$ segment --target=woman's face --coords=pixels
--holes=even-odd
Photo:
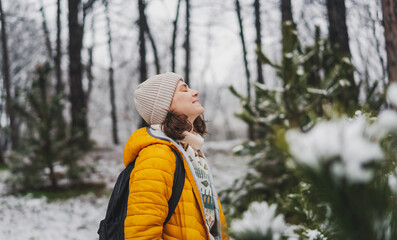
[[[169,109],[177,114],[184,114],[188,116],[189,122],[193,123],[196,118],[200,115],[204,113],[204,109],[198,99],[199,92],[195,90],[189,88],[187,84],[180,80],[178,83],[174,93],[172,101]]]

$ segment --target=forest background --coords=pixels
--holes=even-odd
[[[95,166],[87,165],[82,159],[107,149],[121,149],[131,133],[143,124],[133,105],[133,92],[138,84],[154,74],[169,71],[180,72],[191,87],[199,91],[209,129],[208,141],[242,143],[233,149],[226,149],[224,158],[233,157],[249,160],[245,177],[223,189],[221,195],[230,222],[242,216],[252,201],[262,202],[255,206],[276,213],[272,203],[278,205],[277,214],[284,214],[287,225],[295,225],[293,235],[291,228],[263,221],[256,229],[231,228],[231,234],[237,239],[269,238],[307,237],[315,231],[318,238],[363,239],[359,236],[371,236],[375,239],[394,239],[397,229],[392,209],[393,189],[378,183],[387,180],[390,186],[395,168],[395,129],[393,124],[396,93],[391,86],[397,79],[397,3],[393,0],[313,0],[229,1],[153,0],[149,1],[65,0],[0,0],[2,69],[0,123],[0,161],[2,168],[3,195],[8,196],[23,196],[32,192],[49,198],[49,193],[81,190],[99,192],[106,184],[100,181],[87,181],[87,176],[96,171]],[[340,195],[342,191],[308,196],[306,192],[316,192],[316,172],[305,165],[310,157],[297,154],[306,146],[294,146],[294,142],[300,142],[299,135],[287,134],[292,129],[309,132],[325,121],[341,121],[346,118],[355,120],[365,118],[368,126],[360,122],[359,132],[377,125],[383,135],[358,134],[356,140],[363,135],[369,135],[369,142],[381,144],[384,155],[363,151],[366,157],[360,158],[358,169],[378,158],[387,159],[374,173],[379,179],[367,177],[361,186],[371,185],[371,191],[382,190],[388,203],[381,213],[368,213],[368,218],[357,225],[351,224],[341,230],[338,216],[324,214],[329,210],[335,210],[328,194]],[[326,155],[315,153],[315,158],[334,159],[323,168],[330,180],[322,182],[345,190],[356,186],[341,176],[345,184],[338,183],[333,175],[342,176],[343,170],[331,170],[334,160],[343,162],[345,158],[341,152],[331,154],[325,149]],[[381,233],[366,227],[376,216],[380,217],[375,221],[383,226]],[[344,200],[334,206],[354,203],[357,199],[342,196]],[[357,237],[352,229],[368,229]],[[390,125],[381,121],[385,111],[391,114],[385,121]],[[301,179],[304,171],[313,179]],[[326,130],[320,138],[324,140],[329,134]],[[301,170],[299,158],[305,163]],[[382,202],[378,199],[367,203]]]

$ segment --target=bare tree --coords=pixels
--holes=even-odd
[[[71,132],[74,141],[78,142],[80,147],[83,149],[89,148],[89,135],[87,115],[87,97],[83,89],[82,80],[82,70],[81,53],[83,41],[84,23],[86,13],[92,6],[95,0],[90,0],[82,6],[81,0],[69,0],[69,12],[68,16],[69,32],[69,71],[70,93],[71,109],[72,125]],[[82,13],[84,17],[79,17]],[[83,13],[79,12],[82,8]]]
[[[382,0],[383,24],[386,43],[387,61],[387,69],[388,73],[389,83],[393,82],[397,82],[397,4],[396,0]]]
[[[84,141],[88,141],[88,137],[87,108],[86,98],[85,94],[83,90],[82,81],[82,72],[81,55],[82,43],[83,27],[82,22],[79,21],[79,12],[81,8],[81,0],[69,0],[69,70],[70,92],[71,109],[72,121],[72,136],[76,136],[82,134],[81,138],[82,142]]]
[[[140,62],[140,83],[144,82],[147,78],[147,70],[146,55],[145,34],[145,6],[146,8],[145,0],[138,0],[139,18],[138,22],[139,28],[139,42]]]
[[[246,79],[247,87],[247,105],[250,105],[251,99],[251,90],[250,77],[250,73],[248,65],[247,54],[244,32],[243,22],[241,14],[241,6],[239,0],[235,0],[235,8],[238,20],[240,31],[240,37],[242,45],[243,54],[243,58],[244,62]],[[253,126],[249,125],[248,134],[248,135],[251,140],[254,139],[254,133]]]
[[[96,36],[95,25],[95,15],[93,15],[91,21],[90,30],[91,32],[91,36],[92,40],[91,41],[91,45],[87,47],[88,58],[88,62],[86,66],[86,71],[88,82],[88,87],[86,95],[87,99],[89,99],[92,91],[93,86],[94,76],[92,70],[92,69],[94,65],[93,59],[93,55],[96,43],[95,45],[95,41]]]
[[[56,75],[56,93],[60,95],[63,91],[62,73],[61,66],[62,53],[61,36],[62,27],[61,24],[61,0],[57,0],[57,11],[56,24],[57,28],[56,39],[56,53],[54,58]]]
[[[45,44],[47,49],[47,53],[48,55],[49,61],[53,61],[52,48],[50,39],[50,35],[49,31],[45,14],[45,12],[43,0],[41,0],[41,5],[40,10],[42,17],[42,25],[44,33],[45,39]]]
[[[178,0],[178,2],[177,7],[175,21],[174,19],[173,25],[174,29],[173,27],[172,41],[171,50],[172,60],[172,64],[171,68],[174,73],[175,71],[175,66],[176,50],[175,46],[176,42],[177,28],[177,21],[178,23],[179,14],[180,4],[181,0]]]
[[[186,22],[185,39],[184,46],[186,54],[185,57],[185,74],[184,79],[185,81],[189,86],[190,82],[190,62],[191,58],[190,39],[190,0],[186,0]]]
[[[242,45],[243,55],[245,70],[246,79],[247,85],[247,95],[248,99],[251,99],[251,93],[250,88],[251,90],[250,81],[250,73],[248,65],[247,54],[245,39],[244,34],[244,29],[241,14],[241,6],[239,0],[235,0],[235,8],[237,15],[240,31],[240,37]]]
[[[55,72],[56,82],[55,86],[58,97],[64,96],[64,88],[62,80],[62,73],[61,60],[62,56],[61,43],[61,33],[62,29],[61,22],[61,0],[57,0],[57,5],[56,24],[57,28],[56,37],[56,51],[54,56],[52,56],[51,44],[49,40],[49,33],[47,40],[48,38],[47,48],[49,53],[51,52],[50,56],[53,61],[55,65]],[[58,116],[56,116],[57,118],[56,124],[58,125],[57,130],[58,131],[57,135],[58,139],[64,139],[66,136],[66,122],[63,116],[62,111],[57,111]],[[44,10],[43,13],[43,19],[45,19]]]
[[[259,0],[255,0],[254,4],[255,14],[255,19],[256,39],[256,46],[258,51],[261,51],[262,42],[261,31],[262,26],[261,28],[260,6],[260,2]],[[259,57],[259,54],[257,54],[257,81],[260,83],[264,83],[264,81],[262,69],[262,64]]]
[[[88,82],[88,88],[85,93],[86,101],[89,101],[90,95],[92,91],[94,76],[92,72],[93,64],[93,53],[95,45],[95,27],[94,29],[95,21],[95,14],[94,16],[93,14],[90,28],[92,35],[92,45],[87,48],[88,55],[89,59],[88,58],[88,63],[85,68]],[[87,2],[83,4],[83,22],[82,20],[83,32],[82,38],[83,40],[84,32],[85,20],[89,11],[93,8],[93,4],[94,4],[96,0],[88,0]]]
[[[3,86],[5,90],[6,96],[6,112],[10,121],[9,125],[10,129],[10,134],[12,149],[16,149],[18,146],[18,131],[17,131],[15,115],[12,107],[13,101],[11,94],[11,76],[10,72],[9,53],[7,38],[6,21],[5,16],[2,5],[3,1],[0,0],[0,10],[1,32],[2,49],[3,57]]]
[[[108,43],[108,50],[110,62],[109,63],[109,83],[111,110],[112,128],[112,132],[113,140],[114,144],[119,144],[117,121],[116,107],[115,102],[115,97],[114,76],[113,60],[112,45],[112,38],[110,21],[109,10],[109,1],[104,1],[106,18],[107,25]]]
[[[331,46],[335,48],[341,56],[351,56],[349,45],[349,39],[347,30],[346,19],[346,13],[345,0],[326,0],[326,5],[328,14],[329,28],[329,37],[331,44]]]
[[[145,30],[149,38],[153,51],[155,63],[156,71],[157,74],[160,74],[161,69],[160,67],[160,63],[159,59],[156,45],[154,39],[152,35],[148,24],[146,14],[145,17]]]
[[[138,22],[139,30],[139,43],[140,63],[140,83],[144,82],[147,78],[147,70],[146,55],[145,34],[146,23],[145,20],[145,0],[138,0],[139,18]],[[141,118],[140,120],[140,124],[138,124],[142,127],[146,125],[145,121]]]

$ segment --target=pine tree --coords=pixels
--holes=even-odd
[[[253,158],[249,164],[252,169],[242,180],[237,180],[233,187],[221,193],[224,203],[230,204],[229,215],[238,216],[247,208],[249,203],[253,201],[267,201],[271,203],[277,203],[280,207],[280,211],[285,214],[287,222],[293,223],[301,221],[302,216],[295,211],[288,195],[300,191],[299,181],[297,177],[288,167],[291,163],[285,148],[284,134],[288,129],[297,128],[307,132],[320,119],[330,119],[336,113],[341,113],[345,111],[343,91],[348,87],[348,83],[345,79],[346,73],[351,73],[355,70],[351,64],[335,54],[332,50],[327,40],[320,38],[319,28],[316,29],[314,45],[304,47],[300,46],[292,26],[287,26],[285,32],[287,39],[285,43],[290,51],[284,52],[281,64],[276,64],[272,62],[263,54],[259,52],[262,62],[275,68],[281,81],[282,87],[269,87],[263,84],[256,84],[255,89],[258,105],[254,108],[246,105],[247,98],[241,95],[231,87],[231,91],[239,98],[243,107],[243,112],[236,115],[249,125],[253,124],[257,126],[257,130],[263,138],[243,143],[241,149],[235,153],[241,155],[248,155]],[[382,99],[370,101],[379,103],[372,105],[372,111],[377,112],[381,105],[383,98],[373,93],[368,99]],[[364,107],[358,105],[346,112],[353,112]]]
[[[59,133],[64,131],[57,122],[59,116],[62,115],[64,108],[63,104],[65,96],[62,94],[57,94],[55,90],[55,86],[52,86],[50,79],[52,69],[49,63],[36,66],[34,79],[32,79],[31,85],[24,90],[22,94],[23,99],[20,104],[15,104],[16,112],[20,115],[26,130],[24,135],[21,139],[21,146],[11,154],[9,164],[13,174],[9,180],[10,186],[16,190],[27,189],[37,189],[45,187],[50,187],[54,189],[59,188],[59,180],[64,178],[69,180],[74,183],[79,181],[84,168],[76,163],[79,152],[77,146],[71,144],[70,139]],[[67,168],[66,172],[60,172],[56,170],[56,166],[62,166]]]
[[[230,90],[240,99],[244,111],[236,115],[248,124],[255,124],[263,137],[254,141],[247,141],[237,148],[236,155],[250,155],[249,170],[245,177],[236,181],[234,186],[220,193],[227,214],[232,218],[241,216],[251,202],[256,201],[260,202],[265,201],[271,204],[277,204],[277,211],[285,216],[285,220],[288,224],[297,225],[300,236],[307,236],[306,230],[314,229],[329,239],[360,239],[364,236],[369,236],[373,239],[386,239],[384,228],[377,237],[374,228],[369,228],[376,216],[395,225],[396,219],[385,216],[394,205],[386,200],[390,191],[384,179],[395,167],[388,165],[379,168],[387,170],[377,172],[381,177],[365,186],[347,185],[338,186],[334,183],[328,167],[318,173],[299,165],[289,153],[289,145],[285,137],[292,128],[306,133],[315,127],[318,122],[337,118],[341,116],[352,117],[357,110],[363,110],[369,117],[376,116],[385,104],[384,95],[377,92],[377,82],[366,87],[363,92],[367,100],[356,104],[347,109],[345,104],[346,96],[357,97],[353,94],[345,94],[349,87],[346,77],[354,72],[353,66],[333,51],[327,39],[320,38],[319,28],[316,29],[313,45],[303,47],[299,44],[292,25],[285,24],[283,33],[285,48],[290,50],[284,52],[281,64],[272,63],[263,53],[259,52],[262,62],[275,68],[281,82],[280,87],[270,87],[258,83],[254,86],[258,104],[255,108],[246,105],[247,98],[240,94],[231,86]],[[384,151],[392,155],[396,152],[395,141],[386,141],[388,148]],[[359,208],[351,207],[360,199],[367,198],[357,205]],[[356,219],[359,214],[363,214],[361,219]],[[357,228],[363,231],[357,235]],[[387,162],[395,165],[395,160]],[[365,206],[370,209],[360,211]],[[367,192],[372,196],[366,197]]]

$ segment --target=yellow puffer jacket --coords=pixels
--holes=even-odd
[[[130,191],[128,201],[127,216],[125,220],[124,227],[125,239],[151,239],[193,240],[210,239],[210,234],[206,226],[204,212],[201,200],[201,196],[187,162],[184,159],[185,177],[185,184],[178,204],[168,223],[163,228],[163,224],[168,214],[168,201],[172,193],[173,180],[176,164],[176,158],[170,147],[177,150],[183,155],[176,145],[171,141],[163,140],[150,135],[147,128],[141,128],[133,133],[126,144],[123,155],[125,167],[136,158],[135,166],[130,177]],[[229,239],[226,233],[226,225],[221,206],[218,200],[220,221],[222,240]]]

